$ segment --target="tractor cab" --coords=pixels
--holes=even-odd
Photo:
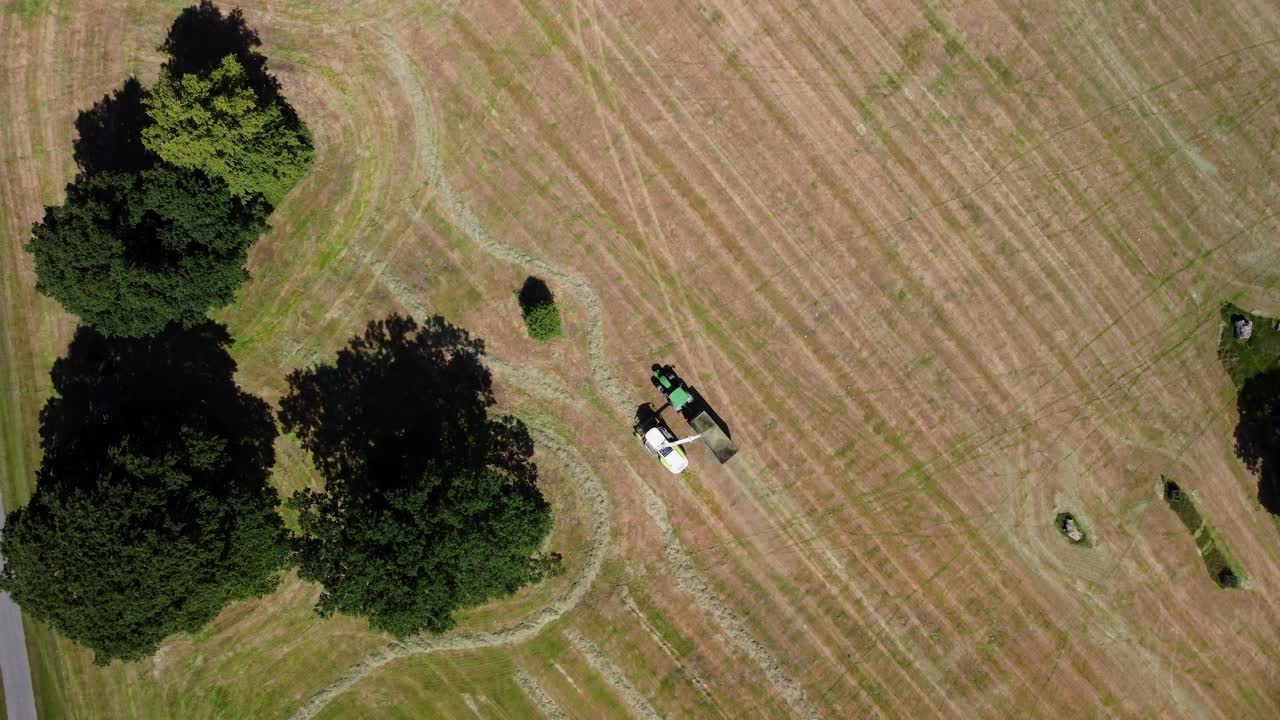
[[[652,382],[667,399],[673,409],[679,412],[686,406],[693,401],[693,396],[685,386],[684,382],[679,377],[672,366],[668,365],[664,366],[654,365]]]

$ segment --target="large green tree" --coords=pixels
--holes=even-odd
[[[489,373],[480,362],[484,344],[437,317],[419,327],[413,320],[396,316],[372,324],[338,354],[337,362],[290,374],[288,395],[281,401],[280,421],[309,449],[326,482],[323,490],[303,490],[289,501],[298,510],[302,534],[294,541],[302,577],[320,582],[324,588],[316,609],[323,615],[339,612],[367,617],[373,626],[403,637],[424,630],[441,632],[453,626],[453,611],[512,593],[521,586],[539,579],[548,566],[534,555],[551,528],[551,509],[538,490],[532,442],[525,427],[513,418],[489,416],[487,409],[494,404]]]
[[[230,602],[271,592],[288,560],[288,548],[275,490],[268,481],[276,431],[267,404],[238,390],[232,378],[235,366],[223,347],[230,341],[224,328],[210,324],[189,330],[173,327],[156,337],[139,340],[111,339],[83,327],[52,373],[56,395],[41,412],[41,432],[44,454],[32,500],[8,515],[0,545],[5,561],[0,583],[29,615],[45,622],[69,638],[94,650],[98,664],[144,657],[171,633],[197,631]]]
[[[231,303],[237,288],[249,278],[244,266],[249,246],[266,228],[267,207],[260,201],[233,198],[224,182],[198,171],[161,165],[139,173],[108,171],[91,173],[69,186],[64,204],[48,208],[42,222],[35,225],[27,248],[35,257],[38,290],[58,300],[68,310],[105,334],[136,337],[153,334],[175,321],[190,327],[203,321],[208,310]]]
[[[175,64],[167,65],[144,102],[152,123],[142,130],[144,146],[168,163],[185,168],[198,168],[225,181],[233,195],[248,199],[259,193],[274,207],[309,169],[315,152],[310,134],[275,93],[257,91],[248,72],[236,55],[228,54],[215,65],[203,71],[182,73]]]

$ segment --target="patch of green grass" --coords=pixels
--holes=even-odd
[[[1175,482],[1162,476],[1164,499],[1196,541],[1198,550],[1210,576],[1220,587],[1229,589],[1238,588],[1243,584],[1246,576],[1241,566],[1231,556],[1221,538],[1216,531],[1202,516],[1190,495]]]
[[[637,590],[632,593],[633,599],[639,609],[657,631],[664,641],[672,647],[682,658],[697,650],[695,643],[683,636],[650,599],[645,593]]]
[[[612,407],[607,404],[601,397],[592,384],[584,382],[579,385],[579,389],[581,396],[587,400],[592,406],[610,418],[618,419]]]
[[[965,46],[953,29],[949,26],[941,16],[931,9],[927,9],[924,14],[926,20],[936,33],[944,38],[944,49],[949,58],[955,58],[965,52]]]
[[[988,55],[985,59],[986,64],[990,68],[1002,85],[1009,87],[1016,85],[1017,79],[1014,71],[1003,62],[1000,58],[993,55]]]
[[[925,54],[925,46],[929,36],[926,28],[916,28],[908,33],[902,42],[901,49],[908,70],[915,70],[923,63]]]
[[[25,23],[32,23],[37,17],[46,13],[49,5],[49,0],[11,0],[6,9],[10,13],[15,14]]]
[[[946,66],[941,70],[929,81],[928,86],[929,91],[937,95],[947,95],[954,89],[957,80],[955,72],[951,66]]]
[[[216,717],[221,717],[232,718],[241,716],[236,712],[234,704],[229,694],[225,688],[219,685],[214,685],[207,695],[207,701],[210,708]]]
[[[352,691],[342,694],[318,716],[323,719],[342,718],[501,717],[537,717],[537,710],[512,679],[515,666],[509,654],[499,649],[460,654],[411,657],[397,662],[398,673],[379,673],[363,681]]]
[[[903,79],[900,73],[894,72],[887,72],[884,77],[884,83],[891,92],[900,89],[903,84]]]
[[[1218,353],[1220,361],[1238,390],[1249,379],[1257,375],[1280,368],[1280,330],[1275,319],[1247,312],[1228,302],[1223,304],[1220,313],[1222,320]],[[1234,321],[1241,318],[1252,321],[1252,334],[1248,340],[1237,340],[1234,335]]]

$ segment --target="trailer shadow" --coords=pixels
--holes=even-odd
[[[724,433],[732,441],[732,433],[730,427],[723,420],[696,387],[689,385],[685,385],[686,390],[692,395],[693,400],[683,406],[679,412],[686,422],[690,422],[700,414],[705,412]]]

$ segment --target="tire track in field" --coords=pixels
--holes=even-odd
[[[435,148],[429,104],[411,62],[390,36],[382,34],[391,69],[398,82],[410,94],[418,143],[418,154],[430,188],[443,211],[457,229],[494,258],[537,271],[574,294],[586,309],[588,324],[588,355],[593,378],[618,413],[627,418],[636,404],[611,371],[606,354],[602,303],[588,282],[580,275],[553,265],[542,259],[506,245],[491,236],[463,198],[452,187],[445,176],[443,163]],[[802,687],[789,676],[765,646],[748,631],[743,623],[715,594],[700,576],[671,523],[666,505],[648,484],[638,478],[645,495],[646,509],[659,528],[663,537],[665,557],[676,573],[679,586],[693,597],[700,608],[713,618],[737,648],[753,660],[795,713],[806,720],[814,720],[820,716],[808,700]],[[428,227],[415,207],[411,218],[418,227]]]
[[[644,720],[661,720],[661,716],[648,701],[630,682],[621,671],[596,644],[575,628],[567,628],[564,634],[574,648],[583,655],[588,665],[604,678],[607,684],[616,691],[634,716]]]
[[[719,187],[738,186],[740,191],[730,193],[735,208],[743,217],[750,216],[754,226],[772,225],[771,231],[789,239],[782,247],[798,247],[799,243],[747,180],[730,152],[725,149],[693,119],[685,103],[691,92],[652,92],[645,91],[666,125],[672,128],[691,127],[688,134],[680,130],[680,139],[692,151],[701,141],[711,148],[706,167]],[[819,539],[817,543],[823,552],[815,558],[800,556],[796,558],[817,581],[823,584],[842,611],[853,617],[873,615],[879,622],[881,617],[872,611],[869,599],[841,564],[833,560],[826,541]],[[603,36],[608,47],[623,64],[622,73],[641,88],[646,84],[640,77],[646,74],[659,78],[658,71],[626,35],[623,24],[602,7],[608,26],[619,38],[611,41],[606,32]],[[849,655],[831,647],[829,641],[834,635],[810,625],[805,630],[805,641],[822,652],[824,658],[837,673],[868,674],[868,681],[883,687],[898,687],[901,683],[889,681],[868,668],[845,663],[840,659]],[[766,516],[773,514],[759,499],[752,498],[753,506]],[[931,698],[947,697],[941,688],[931,695],[921,694],[927,704]],[[782,318],[788,311],[770,303],[770,309]],[[840,326],[835,329],[851,344],[856,341]],[[733,358],[731,364],[743,368],[749,359]],[[674,89],[683,90],[683,83],[676,77],[670,81]],[[828,367],[818,354],[810,356],[821,367]],[[729,468],[730,476],[741,482],[737,472]],[[826,279],[829,274],[819,268],[818,276]],[[819,534],[810,527],[809,537],[815,537]],[[811,254],[808,259],[816,265],[821,266]],[[805,424],[801,412],[797,424]],[[894,649],[886,649],[886,654],[895,655]],[[839,384],[831,375],[827,372],[826,377]],[[914,683],[914,678],[907,675],[907,682]],[[654,87],[663,87],[663,82],[656,82]],[[932,712],[936,714],[942,712],[935,707]],[[842,585],[836,587],[833,577]],[[821,461],[811,457],[815,464]],[[718,518],[723,529],[723,520]]]
[[[568,716],[563,711],[555,702],[537,683],[535,678],[524,669],[517,669],[513,675],[513,680],[526,696],[535,706],[542,716],[550,720],[568,720]]]
[[[802,518],[798,521],[806,531],[804,535],[817,545],[820,550],[815,556],[828,558],[825,564],[800,556],[796,561],[804,563],[811,573],[829,588],[831,593],[850,616],[873,617],[883,628],[886,621],[878,610],[872,610],[872,602],[853,577],[865,576],[872,571],[855,558],[861,569],[850,573],[843,564],[833,559],[832,546]],[[780,234],[788,236],[788,230],[769,209],[742,176],[736,164],[730,160],[731,154],[726,151],[709,135],[703,130],[701,139],[710,145],[721,165],[728,168],[728,174],[722,179],[719,175],[716,179],[724,185],[730,176],[744,183],[742,199],[738,207],[744,214],[748,214],[748,207],[742,204],[749,198],[756,201]],[[833,649],[827,644],[832,635],[818,631],[818,636],[814,638],[814,629],[809,629],[810,644],[820,648],[833,668],[831,672],[855,675],[865,672],[869,681],[877,683],[883,687],[901,687],[903,683],[888,680],[877,671],[864,666],[839,662],[839,658],[849,656]],[[929,693],[918,689],[918,673],[907,672],[907,663],[911,663],[911,653],[905,652],[902,642],[893,639],[887,631],[876,633],[877,642],[886,642],[885,653],[895,658],[905,674],[905,682],[916,688],[924,703],[931,704],[940,697],[944,702],[951,703],[947,693],[936,679],[927,679],[937,688],[935,692]],[[672,116],[663,115],[674,128],[684,125],[695,128],[699,127],[698,122],[691,122],[680,95],[692,96],[691,91],[687,90],[679,78],[670,78],[669,83],[681,93],[669,93],[674,104],[676,115],[684,115],[686,122],[681,122]],[[619,44],[626,46],[639,66],[657,78],[658,72],[639,50],[626,38],[622,23],[611,17],[620,37]],[[885,698],[886,705],[900,704],[900,699],[892,696]],[[847,597],[862,605],[864,609],[852,608]],[[929,711],[934,714],[948,714],[935,706]],[[839,589],[834,588],[832,576],[844,586]],[[855,341],[841,329],[837,328],[851,344]],[[620,57],[624,56],[623,49],[614,48]],[[845,386],[844,382],[832,379],[837,386]],[[828,273],[819,271],[819,277],[827,278]],[[949,713],[954,714],[960,712],[953,707]],[[693,146],[694,142],[686,137],[686,142]],[[730,474],[736,476],[735,471],[729,470]],[[761,502],[753,501],[759,508]],[[925,672],[926,678],[934,677]],[[830,363],[818,361],[825,366]],[[797,423],[807,422],[801,418]]]

